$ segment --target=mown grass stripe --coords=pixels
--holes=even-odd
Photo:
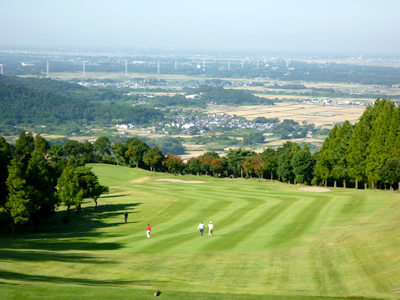
[[[313,222],[315,222],[323,207],[327,205],[331,201],[327,199],[322,199],[319,197],[312,201],[301,211],[297,215],[289,224],[284,227],[269,241],[266,244],[267,247],[276,247],[284,244],[291,243],[295,239],[299,239],[304,232],[312,226]]]

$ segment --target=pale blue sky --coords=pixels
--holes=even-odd
[[[70,0],[66,1],[52,0],[0,0],[0,47],[61,47],[154,48],[169,48],[282,51],[309,52],[343,52],[400,54],[400,0],[382,0],[378,1],[364,0],[278,0],[274,1],[248,0],[244,1],[224,0],[179,1],[175,0]]]

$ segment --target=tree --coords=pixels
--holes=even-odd
[[[259,181],[262,177],[264,172],[264,163],[261,155],[256,155],[250,156],[246,158],[242,165],[244,170],[251,178],[254,173],[259,179]]]
[[[0,137],[0,207],[4,207],[5,203],[6,203],[7,195],[8,194],[6,181],[8,177],[8,167],[11,161],[11,155],[12,149],[11,145],[8,144],[4,138],[5,137]]]
[[[390,185],[390,189],[392,190],[393,185],[398,184],[398,188],[400,191],[400,158],[389,158],[385,163],[380,171],[380,176],[384,182]]]
[[[102,157],[102,161],[104,161],[105,154],[106,155],[110,155],[111,144],[110,140],[106,137],[102,136],[103,137],[99,137],[94,143],[93,146],[93,150],[98,152],[101,156]]]
[[[15,239],[15,229],[16,225],[25,223],[29,221],[31,214],[35,212],[38,209],[29,202],[34,192],[31,186],[27,186],[22,169],[24,165],[17,159],[13,159],[9,168],[9,175],[6,182],[8,193],[7,201],[5,205],[5,211],[10,217],[12,221],[12,235]]]
[[[332,176],[331,172],[333,168],[332,163],[331,165],[332,160],[330,158],[330,152],[333,146],[331,146],[331,145],[336,137],[338,128],[338,125],[335,125],[324,142],[318,154],[317,155],[317,161],[315,171],[316,175],[324,181],[326,188],[328,184],[328,179]]]
[[[291,162],[296,179],[296,182],[301,183],[310,184],[313,177],[314,161],[314,160],[307,146],[308,145],[304,145],[302,149],[293,155]]]
[[[229,151],[226,156],[227,160],[227,169],[229,173],[233,175],[238,177],[239,176],[243,177],[243,169],[242,164],[248,156],[256,155],[255,154],[255,152],[247,150],[241,149],[242,148],[235,150],[229,149]]]
[[[394,107],[394,103],[385,99],[378,99],[374,106],[377,116],[374,121],[368,148],[368,156],[366,159],[366,173],[371,183],[371,187],[375,189],[375,185],[380,179],[380,171],[385,162],[390,156],[390,152],[388,140],[389,134],[391,127],[391,123],[393,119]]]
[[[61,145],[57,144],[53,145],[52,145],[50,149],[47,153],[47,158],[51,167],[51,168],[54,173],[56,178],[60,177],[62,173],[68,162],[64,149]]]
[[[143,159],[144,163],[150,167],[150,171],[156,171],[156,169],[161,167],[162,166],[162,162],[164,159],[165,158],[163,153],[162,152],[159,147],[152,147],[148,152],[144,154]]]
[[[277,155],[278,167],[277,172],[284,182],[290,182],[294,181],[295,177],[291,163],[292,158],[294,154],[300,151],[300,147],[295,143],[291,142],[287,142],[283,144],[283,146],[278,148],[277,151]]]
[[[115,157],[115,162],[116,160],[117,165],[122,164],[123,164],[125,156],[125,152],[124,150],[125,146],[120,142],[116,141],[117,142],[114,142],[112,146],[111,151]]]
[[[337,132],[330,145],[329,156],[331,166],[333,166],[331,171],[331,175],[334,180],[334,187],[337,187],[336,181],[342,179],[343,181],[343,187],[346,188],[346,181],[348,177],[348,160],[347,162],[349,144],[353,133],[353,128],[349,121],[345,121],[342,125],[338,127]]]
[[[80,188],[78,178],[75,174],[73,169],[71,163],[69,162],[63,171],[61,175],[58,180],[57,186],[57,190],[58,196],[62,203],[67,206],[67,220],[69,220],[70,208],[72,205],[79,206],[83,199],[84,191]]]
[[[39,152],[34,152],[30,160],[29,161],[25,176],[27,185],[31,187],[34,192],[31,195],[30,201],[31,205],[35,207],[35,211],[31,213],[31,218],[34,222],[36,231],[41,222],[51,216],[55,212],[55,207],[58,203],[55,188],[56,182],[50,169],[49,163],[45,159],[43,155]]]
[[[365,190],[367,187],[366,162],[368,155],[368,146],[371,134],[372,124],[374,119],[373,106],[368,106],[361,117],[359,121],[354,128],[352,137],[349,143],[349,146],[347,154],[347,159],[349,167],[349,176],[355,180],[355,188],[358,189],[358,182],[364,182]],[[317,163],[319,163],[319,159]]]
[[[184,167],[183,160],[178,156],[171,154],[167,154],[163,162],[163,166],[164,164],[167,168],[169,172],[173,172],[176,175],[180,173],[183,169]]]
[[[93,145],[91,142],[87,141],[86,140],[83,144],[83,149],[81,163],[83,165],[87,163],[97,162],[98,161],[95,156],[94,154]]]
[[[213,172],[211,169],[211,163],[213,159],[219,159],[219,154],[214,151],[210,151],[205,153],[198,158],[200,164],[200,168],[207,176],[209,172]],[[217,167],[217,162],[214,162],[214,166]]]
[[[14,157],[20,160],[23,164],[22,169],[23,167],[23,171],[27,168],[28,161],[34,149],[34,141],[31,133],[27,134],[26,136],[25,132],[21,132],[18,139],[16,140],[15,145],[15,153]]]
[[[142,153],[138,147],[139,146],[133,145],[125,152],[125,158],[127,158],[129,163],[129,165],[135,164],[135,165],[137,169],[140,161],[141,161],[142,157]]]
[[[273,175],[276,174],[277,168],[277,163],[276,152],[275,150],[271,148],[266,148],[261,154],[262,160],[263,158],[264,171],[269,173],[270,175],[271,180],[273,180]]]
[[[74,173],[78,180],[79,187],[83,192],[83,198],[92,198],[95,203],[95,210],[97,207],[97,200],[101,195],[109,192],[109,188],[100,184],[98,178],[91,170],[91,168],[82,166],[75,169]],[[78,209],[80,212],[80,204]]]
[[[85,150],[83,144],[77,141],[73,140],[68,140],[63,146],[64,151],[66,155],[70,158],[77,158],[83,155]]]
[[[198,175],[199,175],[201,171],[200,163],[199,159],[192,157],[187,161],[186,166],[189,171],[192,175],[194,173]]]
[[[38,152],[44,155],[50,148],[50,146],[48,142],[42,137],[40,133],[37,133],[34,142],[34,152]]]
[[[224,163],[222,159],[218,158],[211,158],[209,165],[210,165],[210,171],[212,172],[213,176],[220,176],[224,169]]]
[[[144,161],[143,160],[143,158],[144,154],[148,151],[149,147],[148,145],[139,139],[135,138],[129,138],[125,143],[125,148],[127,149],[125,153],[125,157],[128,161],[127,160],[128,164],[132,166],[134,163],[138,169],[140,162]]]

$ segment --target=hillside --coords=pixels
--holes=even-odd
[[[92,103],[99,98],[93,91],[75,84],[44,79],[7,77],[9,76],[0,76],[0,98],[2,104],[0,110],[0,125],[6,126],[10,125],[28,129],[34,128],[36,126],[44,126],[66,124],[75,124],[78,126],[92,122],[103,125],[110,125],[117,120],[123,122],[141,124],[150,124],[153,122],[159,121],[163,118],[163,114],[159,111],[149,108],[125,106],[113,104],[103,104]],[[113,97],[112,92],[110,97]]]

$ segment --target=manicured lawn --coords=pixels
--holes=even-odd
[[[66,225],[61,223],[64,207],[42,227],[39,233],[33,233],[31,228],[19,228],[16,239],[12,241],[10,232],[3,230],[0,236],[0,298],[31,299],[55,298],[60,299],[86,298],[107,299],[149,299],[158,288],[163,293],[159,296],[166,299],[266,299],[297,299],[354,297],[400,299],[400,196],[399,192],[344,189],[333,189],[329,192],[321,193],[301,191],[298,186],[255,179],[216,179],[206,176],[175,176],[164,173],[155,173],[123,167],[91,164],[101,183],[110,186],[110,194],[101,197],[96,212],[93,201],[87,200],[80,215],[73,213],[71,222]],[[202,238],[196,229],[200,221],[214,223],[214,237],[208,238],[207,230]],[[155,179],[175,179],[189,181],[203,181],[207,183],[189,183],[161,181]],[[149,222],[152,227],[152,238],[146,239],[146,227]],[[123,214],[127,210],[129,214],[128,223],[124,223]]]

